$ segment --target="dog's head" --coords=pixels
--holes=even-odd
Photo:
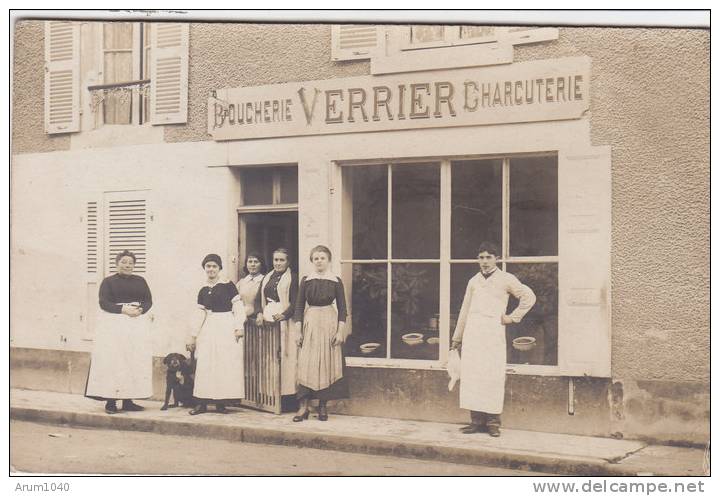
[[[187,359],[185,356],[179,353],[170,353],[164,358],[163,363],[167,366],[169,371],[179,371]]]

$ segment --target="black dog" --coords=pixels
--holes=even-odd
[[[193,407],[195,403],[193,397],[194,377],[196,362],[192,351],[189,360],[183,355],[179,353],[170,353],[164,358],[163,362],[167,367],[165,400],[160,410],[176,407],[180,404],[184,407]],[[168,405],[171,393],[173,394],[174,404]]]

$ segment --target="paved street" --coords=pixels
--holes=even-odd
[[[545,475],[536,473],[496,468],[337,452],[333,451],[243,443],[150,433],[73,428],[19,421],[11,421],[10,461],[12,466],[19,472],[39,473],[190,474],[225,475],[315,475],[330,476],[353,475],[502,475],[510,476]]]

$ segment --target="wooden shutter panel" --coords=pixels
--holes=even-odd
[[[380,31],[378,26],[368,25],[332,25],[332,52],[331,57],[333,61],[337,61],[367,59],[371,58],[379,44],[379,39]]]
[[[117,193],[107,193],[105,200],[105,271],[106,275],[114,274],[116,270],[115,256],[124,250],[131,250],[136,256],[134,273],[144,274],[147,269],[147,201],[144,192],[119,192]]]
[[[98,270],[98,256],[99,252],[98,235],[99,224],[98,221],[98,201],[89,201],[86,205],[85,225],[86,231],[86,270],[87,274],[97,274]]]
[[[150,120],[152,124],[160,124],[183,123],[187,122],[188,86],[189,25],[184,23],[153,23],[151,33],[151,48],[150,52],[151,66],[151,79]]]
[[[45,131],[49,134],[76,132],[80,130],[80,81],[79,76],[80,24],[66,21],[45,21],[45,86],[44,95]]]
[[[595,147],[578,151],[562,152],[559,157],[559,273],[560,306],[559,311],[560,335],[559,343],[561,364],[569,375],[586,375],[600,377],[609,377],[611,372],[610,269],[611,247],[611,166],[610,147]]]

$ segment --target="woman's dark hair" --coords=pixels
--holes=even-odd
[[[499,258],[501,255],[497,245],[491,242],[483,242],[479,245],[477,253],[478,255],[483,252],[487,252],[489,254],[494,255]]]
[[[221,268],[221,271],[223,267],[222,265],[222,261],[220,256],[216,254],[209,254],[204,257],[204,258],[201,264],[202,267],[205,268],[205,265],[209,262],[213,262],[217,264],[220,270]]]
[[[257,259],[260,263],[260,273],[265,273],[266,267],[264,259],[261,255],[256,252],[251,252],[246,255],[246,257],[241,271],[242,277],[248,276],[249,272],[247,268],[248,259],[253,258]]]
[[[134,264],[136,261],[136,257],[134,253],[128,250],[124,250],[122,251],[116,255],[115,260],[116,264],[118,264],[121,259],[126,256],[128,256],[132,258]]]
[[[328,257],[328,261],[332,261],[332,254],[330,250],[327,246],[322,245],[318,245],[311,249],[309,258],[310,258],[311,263],[312,261],[313,255],[318,252],[326,253]]]
[[[273,250],[273,254],[276,253],[282,253],[286,255],[289,260],[289,251],[288,249],[283,247],[280,247]]]

